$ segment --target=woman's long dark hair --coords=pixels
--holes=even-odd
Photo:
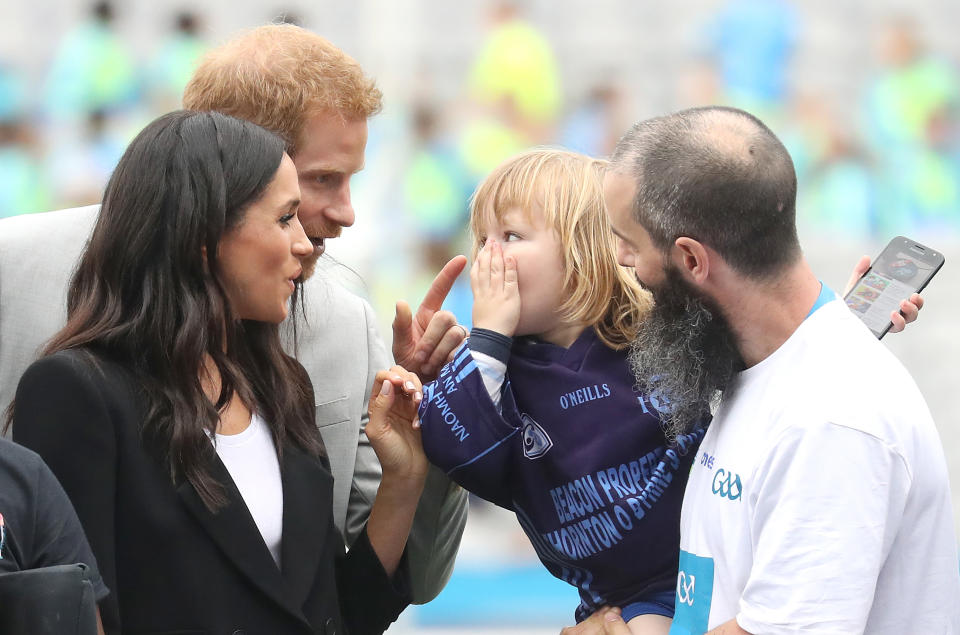
[[[277,325],[236,319],[219,278],[218,245],[224,234],[242,222],[247,206],[258,200],[276,173],[285,150],[281,138],[251,123],[217,113],[176,111],[151,122],[130,144],[109,181],[97,223],[68,291],[68,324],[46,345],[45,354],[84,346],[130,367],[146,389],[147,415],[141,432],[146,446],[156,450],[175,481],[185,477],[210,509],[215,510],[226,502],[222,484],[213,477],[209,467],[215,451],[211,442],[221,411],[235,394],[268,422],[278,453],[287,441],[315,454],[323,450],[315,427],[310,381],[304,370],[281,347]],[[209,402],[199,378],[208,355],[220,375],[220,393],[216,403]]]

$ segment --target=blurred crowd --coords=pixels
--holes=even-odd
[[[857,100],[855,124],[837,115],[828,100],[791,83],[791,60],[810,41],[795,5],[785,0],[727,0],[711,15],[700,16],[692,65],[686,71],[681,107],[701,103],[727,103],[758,113],[788,144],[799,172],[802,224],[825,232],[884,238],[897,233],[928,235],[960,232],[960,86],[955,65],[958,51],[934,51],[924,45],[919,27],[907,16],[888,16],[875,26],[872,74],[852,79],[847,92]],[[411,272],[435,270],[453,252],[464,249],[463,230],[468,198],[478,180],[503,158],[531,145],[557,144],[592,155],[605,156],[639,108],[628,99],[631,78],[609,73],[579,81],[583,95],[570,95],[552,41],[559,36],[529,20],[519,2],[490,2],[472,60],[454,99],[440,99],[428,79],[414,77],[405,99],[389,101],[382,126],[373,128],[369,154],[373,163],[393,163],[377,172],[378,185],[361,180],[375,213],[388,219],[390,237],[399,229],[420,261],[401,268],[409,280]],[[121,23],[122,4],[102,0],[90,6],[85,18],[62,36],[43,78],[26,78],[22,69],[0,57],[0,217],[95,202],[127,141],[156,114],[175,108],[193,65],[209,44],[208,16],[184,10],[170,16],[163,39],[146,58],[134,55]]]
[[[106,1],[93,4],[86,18],[58,41],[53,59],[43,78],[28,78],[24,71],[0,58],[0,217],[97,202],[108,177],[127,143],[142,126],[158,114],[178,107],[181,93],[194,64],[205,48],[197,15],[185,12],[172,16],[170,32],[154,55],[142,64],[131,54],[122,32],[116,26],[116,5]]]
[[[916,24],[907,16],[889,16],[876,26],[873,74],[853,79],[848,93],[858,100],[855,125],[837,116],[825,99],[791,83],[791,59],[809,40],[796,7],[785,0],[728,0],[711,16],[701,16],[695,66],[687,74],[684,106],[699,103],[729,103],[756,112],[790,143],[803,194],[801,216],[806,224],[836,232],[885,235],[916,229],[926,234],[960,230],[960,141],[958,121],[960,90],[955,64],[957,52],[927,49]],[[416,80],[404,104],[388,102],[388,110],[404,108],[404,155],[399,157],[402,195],[392,201],[422,245],[427,267],[446,256],[446,245],[462,230],[466,201],[478,179],[506,156],[534,144],[556,144],[603,157],[633,117],[626,89],[632,79],[611,73],[590,79],[582,95],[569,95],[551,39],[557,37],[529,20],[516,2],[491,2],[480,42],[456,100],[438,100],[429,86]],[[119,15],[122,5],[104,0],[91,5],[86,18],[62,36],[44,77],[27,79],[17,66],[0,58],[0,217],[94,202],[126,142],[154,115],[175,108],[193,64],[208,46],[207,16],[185,10],[170,16],[165,37],[145,60],[133,55]]]

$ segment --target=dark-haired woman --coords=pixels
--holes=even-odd
[[[383,467],[383,480],[366,528],[347,555],[331,516],[332,478],[314,422],[312,389],[305,370],[281,350],[277,327],[295,302],[302,259],[313,250],[297,219],[298,176],[280,138],[250,123],[218,114],[182,112],[168,114],[148,125],[130,145],[109,181],[96,227],[70,287],[67,323],[19,383],[12,416],[14,439],[40,453],[59,478],[77,510],[111,594],[100,606],[107,633],[381,633],[406,605],[406,571],[401,558],[427,467],[414,423],[419,395],[418,378],[398,367],[378,373],[366,431]]]

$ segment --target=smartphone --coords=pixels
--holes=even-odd
[[[904,236],[898,236],[892,239],[844,299],[849,308],[859,317],[878,338],[882,338],[892,326],[889,318],[892,311],[897,310],[902,300],[907,299],[915,292],[921,292],[946,261],[942,254]]]

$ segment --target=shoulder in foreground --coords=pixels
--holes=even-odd
[[[914,379],[903,364],[841,301],[822,316],[831,319],[822,323],[796,362],[803,370],[797,374],[786,372],[784,377],[792,382],[791,409],[815,419],[824,416],[835,422],[868,432],[880,438],[890,438],[890,431],[906,425],[932,424],[927,404]]]
[[[21,215],[0,219],[0,244],[16,244],[29,238],[36,239],[42,235],[57,234],[74,234],[84,241],[89,236],[99,211],[100,205],[89,206],[65,209],[50,212]],[[28,248],[36,249],[36,243],[31,243]]]
[[[825,306],[803,324],[802,328],[774,355],[775,373],[766,375],[784,389],[777,391],[784,401],[784,407],[801,411],[819,411],[828,406],[832,408],[850,408],[860,411],[882,410],[888,407],[883,399],[878,399],[878,392],[888,391],[886,396],[897,395],[897,402],[921,404],[923,400],[914,380],[899,359],[840,301]]]
[[[803,350],[808,357],[819,358],[818,376],[844,376],[848,379],[844,383],[886,372],[907,373],[901,362],[841,300],[825,306],[812,317],[804,338],[805,344]]]
[[[24,378],[37,376],[49,378],[64,378],[71,377],[80,379],[84,382],[104,382],[108,384],[115,383],[117,374],[123,372],[125,367],[121,364],[88,348],[78,348],[74,349],[63,350],[41,358],[32,363],[24,374]]]
[[[41,457],[33,451],[19,444],[4,438],[0,438],[0,467],[5,473],[12,470],[23,471],[27,471],[42,463]]]

